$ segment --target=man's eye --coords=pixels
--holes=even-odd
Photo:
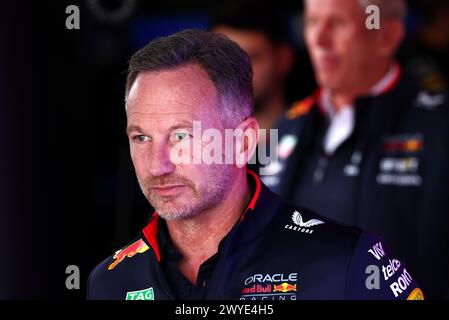
[[[305,26],[307,27],[311,27],[317,24],[319,20],[314,17],[309,17],[305,19]]]
[[[169,139],[173,142],[178,142],[186,140],[190,137],[189,133],[179,132],[171,135],[171,139]]]
[[[149,140],[148,136],[142,135],[137,135],[133,137],[133,141],[134,140],[139,143],[143,143],[144,142],[149,141]]]
[[[332,21],[332,25],[336,27],[340,27],[345,25],[346,23],[347,22],[343,19],[339,18],[334,18]]]

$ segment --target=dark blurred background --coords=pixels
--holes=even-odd
[[[212,14],[220,1],[192,0],[96,0],[82,1],[13,2],[1,4],[0,141],[0,253],[0,298],[15,299],[27,298],[84,299],[88,273],[96,264],[132,239],[144,225],[152,209],[141,194],[132,167],[125,133],[124,86],[128,59],[133,52],[155,37],[166,35],[191,27],[208,29]],[[398,56],[402,63],[423,74],[422,78],[436,86],[445,86],[445,79],[449,74],[448,58],[449,42],[449,2],[440,0],[411,1],[407,21],[407,38]],[[301,32],[301,18],[302,2],[298,0],[277,0],[276,4],[284,15],[287,27],[286,38],[294,45],[296,59],[292,74],[287,78],[287,97],[289,104],[308,95],[316,88]],[[81,290],[67,290],[65,286],[65,267],[72,264],[79,266],[81,273]],[[65,29],[66,7],[72,4],[79,6],[81,17],[80,30]]]

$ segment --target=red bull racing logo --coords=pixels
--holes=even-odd
[[[139,239],[139,240],[135,242],[127,247],[121,250],[116,251],[116,252],[113,257],[114,261],[113,263],[109,265],[108,270],[112,270],[113,269],[121,262],[126,258],[130,258],[134,256],[135,254],[139,253],[143,253],[149,249],[148,245],[141,239]]]
[[[297,291],[297,273],[284,274],[280,273],[278,274],[256,274],[249,277],[245,280],[245,286],[241,292],[240,300],[296,300]]]
[[[282,293],[291,292],[296,292],[296,285],[297,284],[293,285],[285,282],[279,285],[274,285],[274,289],[273,292],[284,292]]]

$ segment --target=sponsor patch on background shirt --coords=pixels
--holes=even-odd
[[[420,161],[420,155],[424,147],[424,140],[422,134],[418,133],[414,134],[406,134],[390,136],[385,139],[382,144],[382,152],[383,156],[379,162],[378,174],[376,180],[379,185],[412,186],[417,187],[422,185],[423,181],[422,177],[418,172]]]

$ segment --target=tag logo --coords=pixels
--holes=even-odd
[[[126,299],[124,300],[155,300],[154,297],[154,292],[153,287],[151,287],[149,288],[137,291],[127,292]]]

